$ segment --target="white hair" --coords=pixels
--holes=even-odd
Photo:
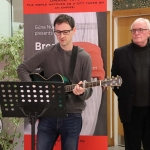
[[[143,21],[146,23],[147,27],[147,29],[149,29],[150,31],[150,21],[147,19],[143,18],[139,18],[135,20],[132,24],[130,28],[132,31],[132,28],[134,24],[134,23],[138,22]]]

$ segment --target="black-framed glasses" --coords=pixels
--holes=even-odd
[[[135,34],[137,30],[138,33],[141,33],[145,30],[150,30],[148,29],[138,28],[140,29],[133,29],[132,28],[131,33]]]
[[[71,30],[73,30],[71,29],[69,30],[64,30],[62,31],[58,30],[54,30],[54,33],[58,36],[60,36],[62,32],[64,35],[69,35]]]

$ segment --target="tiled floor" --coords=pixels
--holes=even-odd
[[[121,146],[117,146],[113,147],[108,147],[108,150],[125,150],[125,147]],[[143,150],[143,148],[140,149]]]
[[[120,146],[117,146],[113,147],[109,147],[108,150],[125,150],[125,148]]]

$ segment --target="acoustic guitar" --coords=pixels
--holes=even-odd
[[[68,78],[65,77],[59,74],[57,74],[57,73],[48,78],[46,78],[41,75],[37,73],[33,73],[31,74],[30,75],[30,76],[33,82],[34,81],[45,81],[52,82],[61,83],[65,83],[65,92],[71,92],[74,88],[77,85],[75,84],[71,84],[71,83]],[[85,82],[85,83],[80,85],[80,86],[85,88],[89,88],[97,86],[101,86],[108,87],[108,86],[112,87],[117,86],[117,87],[121,86],[122,82],[122,78],[119,76],[116,77],[108,78],[103,79],[105,80],[101,80],[90,82]]]

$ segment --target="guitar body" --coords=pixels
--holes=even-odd
[[[33,82],[34,81],[45,81],[59,83],[65,83],[66,85],[70,84],[70,83],[69,79],[59,74],[55,74],[53,75],[49,78],[47,78],[47,79],[40,75],[41,74],[36,73],[32,73],[31,75],[30,73],[30,76]]]

